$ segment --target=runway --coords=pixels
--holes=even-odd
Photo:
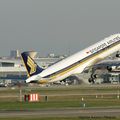
[[[49,108],[51,109],[47,109],[31,110],[1,110],[0,113],[0,118],[7,117],[31,117],[29,116],[34,117],[120,117],[120,109],[116,108],[112,109],[113,108],[87,108],[83,109],[77,108],[65,108],[57,109],[53,109]]]

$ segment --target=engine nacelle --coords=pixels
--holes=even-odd
[[[107,66],[107,70],[109,71],[113,71],[116,70],[116,66]]]
[[[116,57],[120,57],[120,54],[116,54]]]

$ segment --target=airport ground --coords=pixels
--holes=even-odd
[[[87,120],[115,120],[119,120],[120,118],[120,97],[119,99],[120,91],[120,86],[118,85],[110,85],[106,84],[108,85],[88,85],[68,86],[57,86],[41,87],[35,86],[37,87],[24,87],[18,88],[20,87],[6,88],[0,88],[0,119],[5,120],[17,119],[18,120],[39,120],[69,120],[82,120],[80,119]],[[24,100],[24,96],[25,94],[29,94],[31,93],[38,93],[40,96],[40,101],[38,102],[25,102]],[[20,94],[20,90],[22,90],[22,100]]]

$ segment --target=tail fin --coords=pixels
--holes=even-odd
[[[29,52],[25,52],[21,53],[21,56],[25,67],[27,71],[28,77],[30,77],[37,74],[41,73],[44,69],[40,68],[33,59],[29,56]]]

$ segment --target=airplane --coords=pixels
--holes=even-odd
[[[41,68],[43,67],[38,66],[36,62],[29,56],[28,52],[25,52],[21,53],[21,57],[24,65],[26,67],[28,78],[26,79],[26,83],[37,83],[41,84],[54,82],[63,80],[64,79],[72,75],[78,74],[83,72],[85,68],[95,64],[96,63],[102,60],[106,57],[107,57],[113,53],[119,50],[120,48],[120,35],[119,33],[110,36],[101,41],[96,43],[97,44],[91,45],[91,46],[64,59],[52,65],[45,69]],[[91,82],[95,82],[93,81],[88,81]]]

